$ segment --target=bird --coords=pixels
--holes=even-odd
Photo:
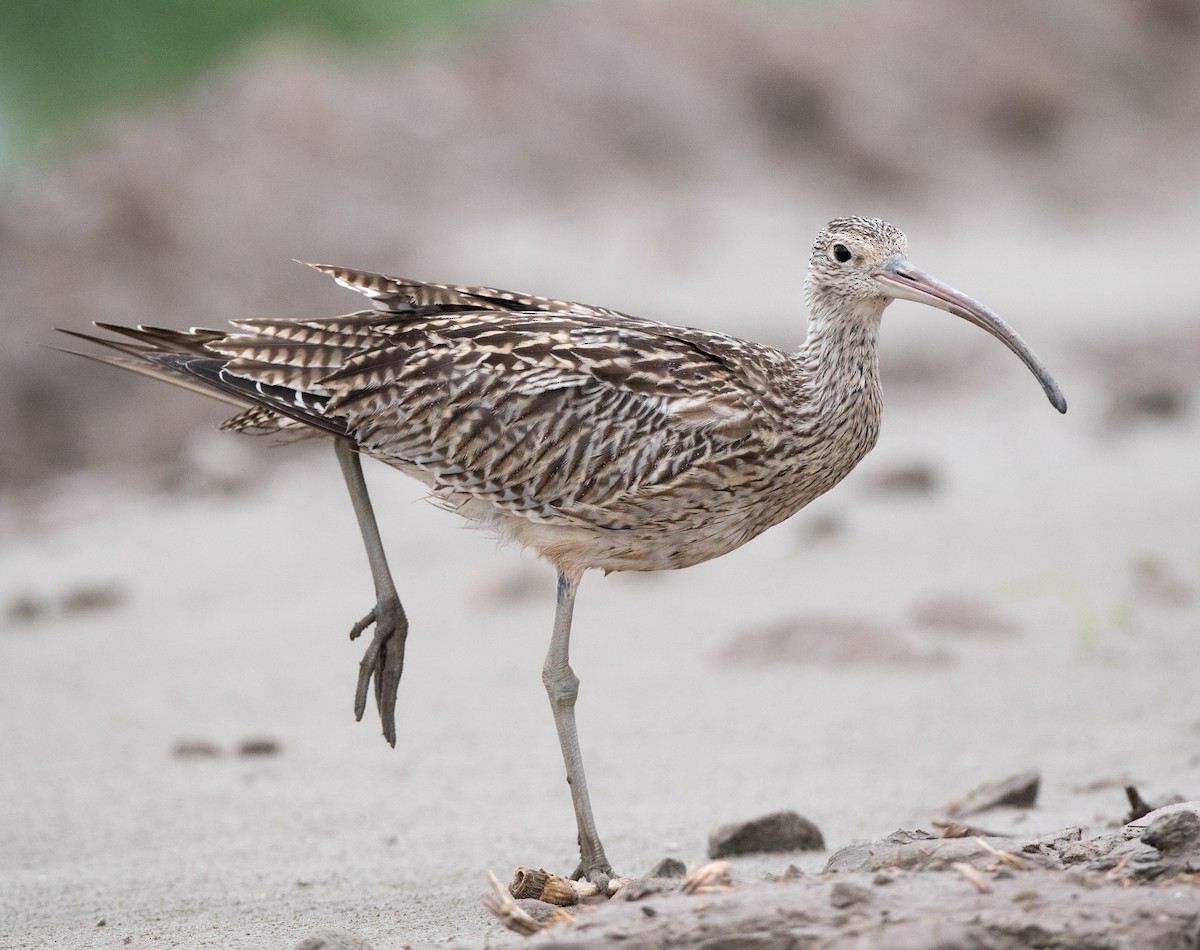
[[[251,435],[313,435],[331,439],[349,492],[372,572],[377,602],[350,630],[351,640],[375,628],[359,666],[354,709],[361,721],[372,688],[385,739],[396,745],[395,710],[409,624],[392,577],[360,463],[367,455],[421,480],[435,503],[541,556],[557,573],[555,619],[541,676],[551,705],[573,803],[580,858],[573,876],[605,888],[613,874],[593,818],[574,713],[580,683],[568,660],[576,592],[586,571],[653,571],[685,568],[731,552],[837,485],[877,443],[882,405],[878,349],[882,313],[895,298],[915,301],[951,313],[989,332],[1022,360],[1059,413],[1068,407],[1054,378],[1017,333],[990,309],[911,264],[904,232],[877,217],[847,216],[830,221],[814,239],[803,289],[809,315],[804,341],[793,353],[717,332],[655,322],[606,308],[493,288],[430,283],[337,266],[308,265],[370,301],[369,308],[329,318],[235,320],[227,330],[95,324],[105,335],[65,330],[108,351],[69,351],[224,400],[239,410],[222,428]]]

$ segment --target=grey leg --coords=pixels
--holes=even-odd
[[[583,877],[605,889],[612,872],[596,830],[587,790],[574,713],[579,683],[569,664],[569,641],[574,601],[579,579],[559,572],[558,577],[556,614],[551,644],[544,664],[542,678],[548,692],[567,772],[577,823],[581,862],[575,873],[576,878]]]
[[[375,682],[375,698],[386,740],[394,747],[396,742],[395,719],[396,696],[403,668],[408,622],[393,582],[363,475],[357,445],[350,439],[336,438],[335,449],[352,501],[369,559],[377,599],[375,607],[352,628],[350,638],[355,639],[374,623],[375,634],[362,659],[355,698],[355,714],[357,721],[362,719],[372,676]]]

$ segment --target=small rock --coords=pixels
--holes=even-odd
[[[180,740],[173,746],[172,753],[177,758],[215,758],[222,755],[221,749],[215,744],[205,740]]]
[[[18,596],[7,604],[4,609],[4,618],[11,623],[21,625],[28,624],[38,621],[49,613],[49,603],[27,592]]]
[[[950,815],[960,817],[1003,806],[1022,808],[1031,808],[1035,804],[1040,783],[1040,771],[1030,770],[1007,778],[981,786],[971,791],[963,801],[949,804],[946,809]]]
[[[778,875],[767,875],[766,879],[785,882],[789,882],[799,880],[805,877],[805,872],[794,864],[789,864],[782,874]]]
[[[780,811],[755,820],[725,825],[712,832],[709,839],[708,856],[713,859],[735,855],[803,850],[823,850],[825,846],[822,834],[814,823],[792,811]]]
[[[829,901],[834,908],[841,909],[857,904],[866,903],[871,900],[871,895],[868,889],[860,885],[844,881],[839,881],[834,884],[830,892]]]
[[[278,754],[281,746],[275,740],[267,738],[253,738],[243,741],[238,748],[238,754],[244,756],[269,756]]]
[[[1177,810],[1156,818],[1141,835],[1141,840],[1166,855],[1183,854],[1194,850],[1200,855],[1200,816],[1196,812],[1185,810]]]
[[[102,584],[82,585],[70,589],[64,592],[61,599],[61,609],[65,614],[88,613],[115,608],[127,599],[125,591],[117,583],[100,583]]]
[[[686,867],[683,862],[678,859],[671,857],[665,857],[653,867],[647,876],[651,878],[681,878],[687,875]]]

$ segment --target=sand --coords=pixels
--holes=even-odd
[[[0,743],[0,910],[6,946],[289,946],[321,927],[350,930],[382,947],[420,941],[505,939],[479,902],[488,868],[505,877],[518,864],[570,870],[574,822],[539,672],[552,614],[552,572],[529,557],[505,550],[420,500],[419,488],[379,465],[368,472],[412,629],[394,752],[371,721],[355,725],[349,708],[359,649],[345,634],[372,599],[367,569],[331,451],[240,449],[225,465],[232,493],[196,471],[187,491],[77,478],[31,491],[3,508]],[[598,822],[617,870],[640,875],[667,854],[697,865],[714,826],[789,807],[816,821],[831,849],[929,823],[973,785],[1030,767],[1042,769],[1042,791],[1035,809],[987,817],[999,830],[1033,836],[1076,824],[1096,833],[1120,822],[1126,808],[1121,784],[1134,781],[1148,799],[1200,789],[1200,726],[1195,699],[1198,536],[1195,530],[1197,421],[1192,411],[1166,418],[1136,413],[1117,433],[1097,371],[1052,350],[1044,353],[1073,402],[1066,418],[1052,411],[1014,360],[987,360],[987,375],[941,399],[909,396],[888,407],[881,445],[838,490],[735,554],[681,573],[587,578],[579,599],[572,661],[582,680],[579,719]],[[730,661],[728,646],[779,628],[800,630],[832,620],[887,632],[845,656],[783,637],[777,654]],[[817,854],[734,859],[739,879],[824,864]],[[948,601],[991,620],[938,626]],[[263,736],[279,744],[277,755],[239,756],[238,743]],[[175,746],[188,741],[215,745],[217,756],[178,756]]]

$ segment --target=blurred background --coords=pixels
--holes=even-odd
[[[126,937],[260,947],[332,925],[399,942],[488,932],[476,900],[486,867],[571,867],[574,826],[539,674],[552,614],[553,572],[527,555],[503,553],[421,499],[420,485],[374,464],[366,472],[412,628],[394,752],[349,714],[359,648],[344,635],[373,599],[363,551],[332,453],[322,443],[279,448],[215,431],[223,405],[51,350],[94,321],[218,327],[236,317],[328,316],[363,304],[293,258],[562,297],[795,348],[804,337],[803,274],[814,233],[835,215],[879,214],[906,230],[913,262],[1003,314],[1054,372],[1072,408],[1060,417],[1010,352],[960,319],[899,301],[883,322],[884,426],[879,446],[839,488],[738,552],[683,572],[587,579],[579,599],[571,659],[583,682],[579,713],[594,805],[613,863],[638,874],[668,853],[694,864],[716,824],[791,806],[818,821],[831,847],[921,825],[972,784],[1041,767],[1044,793],[1024,831],[1119,822],[1130,781],[1148,797],[1200,795],[1195,671],[1200,663],[1200,115],[1200,5],[1193,0],[737,0],[208,0],[5,0],[0,34],[0,922],[28,945],[97,946],[97,918],[115,947]],[[251,762],[233,750],[261,735],[282,752]]]
[[[1072,356],[1102,349],[1146,318],[1191,327],[1195,311],[1180,275],[1192,271],[1200,181],[1200,8],[1188,0],[975,4],[922,0],[901,6],[869,0],[702,2],[430,0],[179,4],[124,0],[85,4],[12,0],[0,29],[0,488],[31,483],[49,470],[166,461],[220,409],[39,348],[55,341],[51,327],[85,328],[91,321],[218,326],[235,316],[326,313],[357,306],[290,259],[321,260],[436,280],[494,284],[601,303],[667,321],[710,326],[792,347],[804,333],[799,284],[811,235],[836,213],[883,214],[908,230],[916,261],[1007,313],[1038,348],[1061,339]],[[888,326],[890,376],[922,380],[927,349],[894,320]],[[1190,386],[1198,377],[1195,335],[1166,347],[1175,357],[1186,344],[1189,366],[1138,385]],[[979,344],[967,334],[946,333],[945,346]],[[1173,405],[1191,397],[1176,391],[1148,395]]]

